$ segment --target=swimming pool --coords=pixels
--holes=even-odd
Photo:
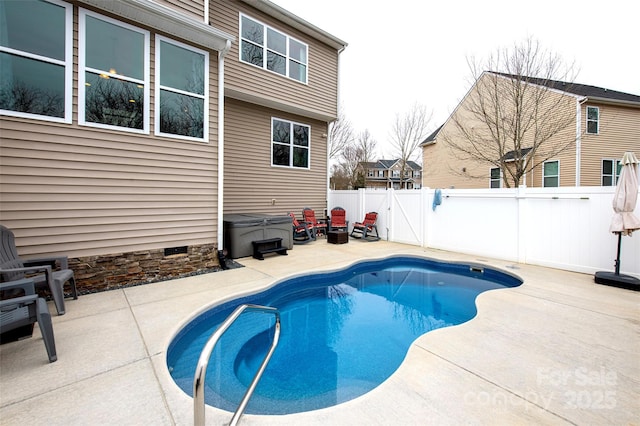
[[[367,393],[388,378],[399,367],[414,339],[432,330],[462,323],[476,316],[475,297],[484,291],[519,286],[523,281],[514,275],[477,265],[450,263],[410,256],[392,256],[384,259],[359,262],[342,270],[304,275],[279,282],[269,289],[215,306],[190,321],[174,338],[167,352],[167,365],[176,384],[188,395],[192,395],[194,372],[201,350],[212,333],[237,306],[247,303],[277,307],[280,311],[282,326],[279,344],[245,412],[252,414],[288,414],[333,406]],[[274,316],[247,311],[234,323],[221,338],[210,359],[205,394],[207,404],[230,411],[235,410],[272,342]]]

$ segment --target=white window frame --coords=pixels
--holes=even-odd
[[[501,168],[499,167],[491,167],[490,170],[490,184],[489,188],[491,189],[495,189],[502,188],[503,182],[503,173]],[[496,169],[499,170],[499,177],[494,179],[492,176],[491,172]],[[492,183],[495,181],[499,182],[498,183],[498,187],[497,188],[492,186]]]
[[[55,117],[31,113],[0,109],[0,115],[34,119],[45,121],[63,123],[72,123],[73,93],[73,5],[68,3],[56,0],[44,0],[47,2],[65,8],[65,46],[64,61],[14,49],[0,46],[0,52],[11,54],[29,59],[33,59],[52,64],[65,66],[64,79],[65,88],[64,93],[64,117]]]
[[[238,56],[241,63],[247,64],[262,69],[278,76],[287,78],[294,81],[308,86],[309,68],[309,45],[273,27],[268,25],[263,22],[248,15],[241,13],[239,15],[239,51]],[[251,20],[263,26],[263,45],[261,46],[263,50],[263,63],[261,67],[257,65],[242,59],[242,43],[245,41],[257,46],[255,42],[247,40],[242,37],[242,19],[245,18]],[[268,31],[269,29],[285,37],[286,41],[285,66],[285,75],[278,73],[267,68],[267,53],[270,49],[267,47],[268,43]],[[304,63],[290,56],[290,39],[304,46],[306,50],[306,62]],[[303,81],[290,77],[290,60],[302,64],[306,67],[305,78]],[[282,53],[276,52],[280,55]]]
[[[548,160],[550,161],[545,161],[542,166],[542,186],[545,187],[560,187],[560,161],[558,160]],[[558,170],[557,175],[545,175],[545,169],[544,165],[548,163],[557,163],[558,167],[557,168]],[[547,178],[548,177],[557,177],[557,185],[555,186],[546,186],[545,183],[545,178]]]
[[[601,186],[605,186],[602,181],[605,176],[608,176],[612,178],[612,184],[607,186],[616,186],[620,175],[618,172],[618,168],[621,163],[620,159],[603,158],[601,162],[601,182]],[[612,167],[613,175],[604,174],[604,161],[608,161],[612,162]]]
[[[599,134],[600,126],[600,114],[599,107],[591,106],[586,106],[586,115],[585,119],[586,125],[585,132],[588,134],[594,135],[598,135]],[[589,109],[595,109],[597,112],[598,119],[596,120],[589,119]],[[589,132],[589,123],[591,122],[595,122],[596,124],[596,132]]]
[[[298,170],[310,170],[311,166],[311,126],[303,123],[297,122],[287,119],[276,117],[271,117],[270,146],[271,166],[274,167]],[[290,127],[289,154],[289,165],[284,165],[274,164],[273,159],[273,148],[274,144],[284,145],[283,143],[273,141],[273,129],[275,120],[289,123]],[[294,147],[304,148],[298,145],[294,145],[293,140],[293,125],[303,126],[308,128],[308,145],[306,148],[308,150],[307,161],[307,167],[294,166],[293,163]]]
[[[130,133],[145,134],[149,134],[150,106],[150,32],[126,23],[80,8],[79,13],[78,69],[78,125],[114,130]],[[144,65],[144,81],[116,74],[113,74],[105,70],[98,70],[91,68],[85,67],[86,57],[86,17],[89,16],[139,33],[144,36],[144,57],[143,61]],[[143,129],[136,129],[86,121],[86,94],[85,90],[86,86],[86,78],[85,74],[87,71],[104,73],[109,76],[131,82],[141,82],[144,86],[143,125]]]
[[[155,40],[155,71],[154,112],[155,116],[154,131],[156,135],[166,137],[184,140],[203,142],[209,142],[209,53],[205,51],[160,35],[156,35]],[[160,85],[161,77],[161,42],[165,42],[194,52],[199,54],[204,55],[204,95],[198,94]],[[204,107],[203,112],[204,116],[203,127],[203,137],[201,138],[187,136],[161,132],[160,125],[160,96],[161,90],[164,90],[183,95],[200,98],[204,100]]]

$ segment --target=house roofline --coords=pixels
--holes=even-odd
[[[310,109],[302,106],[296,105],[280,100],[276,100],[272,98],[263,96],[234,87],[225,86],[224,95],[227,97],[256,105],[279,110],[302,116],[307,118],[316,119],[325,122],[331,122],[337,119],[337,116]]]
[[[235,37],[209,25],[180,13],[163,5],[146,0],[79,0],[79,6],[93,6],[97,11],[107,12],[117,16],[178,37],[202,47],[221,52],[225,51],[230,43],[235,41]]]
[[[340,51],[344,50],[348,44],[344,41],[323,30],[272,2],[268,0],[240,0],[243,2],[250,5],[255,8],[304,33]]]
[[[624,100],[620,100],[591,96],[585,96],[581,102],[581,103],[590,102],[590,101],[604,104],[630,106],[628,107],[640,108],[640,103],[631,101]]]

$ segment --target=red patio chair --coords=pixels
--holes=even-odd
[[[302,244],[307,243],[315,239],[313,231],[313,225],[306,222],[299,222],[295,217],[294,213],[290,212],[287,214],[292,218],[293,234],[293,244]]]
[[[348,231],[348,221],[346,221],[346,211],[341,207],[336,207],[331,210],[331,216],[329,224],[330,231],[340,230],[344,231]]]
[[[370,212],[365,215],[365,219],[361,222],[354,223],[352,232],[350,233],[351,237],[361,238],[363,240],[371,241],[375,241],[380,240],[376,224],[377,218],[377,212]],[[370,233],[375,230],[375,237]],[[359,232],[360,236],[353,235]]]
[[[314,210],[307,207],[303,209],[303,215],[304,221],[313,225],[314,231],[316,236],[321,234],[326,236],[327,230],[327,225],[326,221],[322,220],[318,220],[316,219]]]

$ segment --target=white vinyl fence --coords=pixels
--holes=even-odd
[[[433,208],[435,190],[426,188],[419,190],[379,190],[329,191],[328,211],[337,206],[345,208],[350,224],[363,220],[365,213],[373,211],[378,213],[378,229],[382,238],[390,241],[469,254],[592,274],[598,271],[613,271],[617,250],[617,236],[608,231],[613,213],[612,204],[615,187],[565,187],[559,188],[477,189],[441,189],[441,204]],[[640,277],[640,230],[632,236],[622,236],[621,273]],[[640,209],[636,207],[635,215],[640,215]]]

